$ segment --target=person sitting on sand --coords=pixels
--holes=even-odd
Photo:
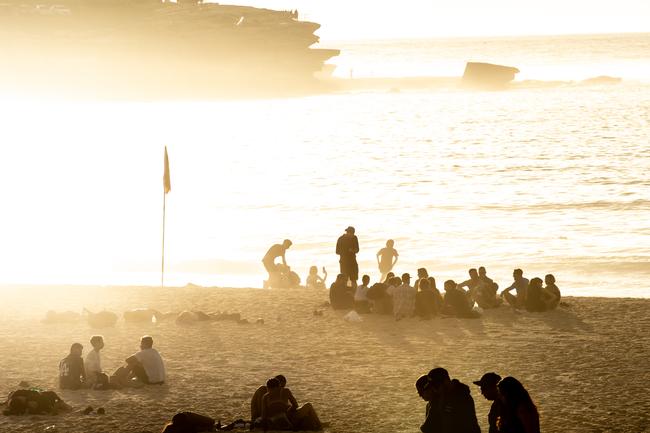
[[[83,346],[79,343],[73,343],[71,346],[69,355],[60,361],[59,366],[59,385],[61,389],[77,390],[85,386],[86,378],[83,357],[82,359]]]
[[[381,273],[380,282],[385,282],[388,272],[392,271],[393,267],[394,267],[398,260],[399,255],[397,251],[394,247],[394,240],[390,239],[386,243],[386,247],[379,250],[376,255],[377,262],[380,273]]]
[[[309,274],[306,279],[306,288],[311,289],[318,289],[322,290],[326,289],[327,272],[324,266],[322,269],[324,276],[321,278],[318,274],[318,270],[316,266],[311,266],[309,270]]]
[[[543,312],[548,310],[550,305],[556,304],[559,300],[555,294],[543,287],[543,281],[539,278],[532,278],[527,289],[527,294],[525,304],[525,309],[530,312]]]
[[[3,412],[4,416],[19,415],[37,415],[42,414],[57,415],[59,412],[72,410],[72,407],[67,404],[53,391],[41,391],[29,389],[20,389],[10,393],[5,403],[6,408]]]
[[[469,387],[456,379],[451,380],[446,369],[439,367],[431,370],[427,375],[430,382],[431,391],[438,396],[441,410],[441,423],[443,432],[480,433],[480,428],[476,417],[475,406]]]
[[[415,310],[416,293],[415,288],[410,285],[410,274],[404,273],[401,278],[402,284],[395,288],[392,293],[393,299],[393,311],[395,320],[401,320],[401,319],[414,316]]]
[[[215,421],[213,418],[191,412],[181,412],[174,415],[170,423],[169,423],[163,428],[162,433],[194,433],[215,431]]]
[[[545,277],[545,291],[553,295],[552,299],[548,301],[546,307],[547,311],[550,310],[556,309],[560,302],[561,298],[561,294],[560,290],[556,284],[556,280],[553,274],[547,274]]]
[[[110,382],[112,387],[117,388],[125,386],[139,387],[145,385],[159,385],[163,384],[166,378],[166,373],[164,363],[158,351],[153,348],[153,340],[151,336],[142,336],[140,344],[140,351],[126,359],[126,366],[119,368],[112,376]]]
[[[354,308],[356,312],[361,314],[370,312],[369,300],[367,294],[369,289],[370,277],[367,275],[362,275],[362,284],[357,287],[355,291],[354,298]]]
[[[417,271],[417,278],[414,284],[414,288],[415,288],[417,292],[419,289],[419,284],[422,279],[427,279],[429,278],[428,271],[424,268],[418,268]]]
[[[473,383],[479,386],[482,394],[487,401],[492,401],[492,403],[488,416],[489,433],[499,433],[498,420],[502,411],[501,406],[502,404],[498,394],[497,385],[501,379],[499,375],[493,372],[489,372],[484,374],[479,381],[474,381]]]
[[[437,312],[441,313],[444,307],[444,299],[442,295],[437,287],[435,278],[431,276],[428,277],[430,291],[431,290],[433,292],[436,302],[437,308]]]
[[[278,257],[282,257],[282,264],[287,267],[286,256],[286,250],[291,247],[292,243],[289,239],[285,239],[282,244],[276,244],[272,245],[264,256],[262,262],[269,275],[268,280],[264,283],[264,288],[267,288],[271,283],[275,274],[278,272],[277,266],[274,260]]]
[[[478,268],[478,274],[480,281],[479,289],[477,295],[476,301],[480,308],[487,309],[496,308],[500,306],[503,300],[497,296],[498,284],[486,275],[486,268],[482,266]]]
[[[525,304],[527,287],[528,289],[529,280],[523,277],[523,272],[520,268],[513,271],[513,283],[507,288],[502,291],[501,295],[513,308],[517,309],[524,308]],[[517,292],[515,296],[510,293],[513,289]]]
[[[435,433],[442,432],[442,411],[436,394],[427,375],[424,375],[417,379],[415,386],[419,396],[426,402],[425,419],[424,423],[421,425],[420,430],[423,433]]]
[[[536,407],[527,391],[519,381],[512,377],[506,377],[498,383],[497,387],[502,405],[502,409],[499,419],[499,432],[516,433],[540,433],[539,414]]]
[[[416,294],[415,307],[415,314],[422,319],[430,319],[438,314],[438,304],[434,292],[430,287],[429,279],[421,279],[419,282],[419,289]]]
[[[86,356],[84,364],[87,382],[87,383],[90,388],[102,390],[108,389],[109,382],[109,378],[102,370],[100,352],[104,347],[103,337],[100,335],[91,336],[90,342],[93,348]]]
[[[312,405],[307,403],[300,407],[289,389],[281,387],[278,379],[272,378],[267,381],[267,392],[262,399],[262,424],[265,429],[282,430],[292,430],[296,431],[305,430],[320,430],[322,426],[320,421]]]
[[[268,392],[267,385],[261,385],[254,393],[251,399],[251,422],[255,425],[261,425],[262,415],[262,399],[264,395]],[[279,381],[280,387],[286,387],[287,380],[284,375],[278,375],[274,377]]]
[[[352,289],[347,284],[348,277],[343,274],[339,274],[337,277],[335,282],[330,286],[330,303],[333,309],[339,310],[340,309],[352,309],[354,306],[354,299]]]
[[[473,304],[478,296],[478,292],[481,282],[477,269],[471,268],[468,272],[470,278],[457,285],[457,289],[462,289],[467,288],[468,297]]]
[[[371,286],[366,294],[370,304],[372,312],[378,314],[392,314],[393,310],[392,297],[387,294],[388,285],[385,283],[376,283]],[[394,274],[390,272],[387,277],[387,281],[393,278]]]
[[[452,280],[447,280],[444,284],[445,295],[444,296],[444,312],[445,314],[462,318],[476,318],[481,315],[472,309],[467,294],[464,290],[458,288],[456,283]]]

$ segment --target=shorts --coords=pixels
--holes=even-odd
[[[348,276],[350,280],[354,281],[358,281],[358,272],[359,274],[358,264],[355,255],[351,257],[341,257],[340,262],[340,273]]]

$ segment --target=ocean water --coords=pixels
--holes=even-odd
[[[650,35],[565,37],[568,48],[562,49],[561,37],[531,40],[492,40],[484,59],[518,65],[527,79],[568,81],[557,85],[531,85],[497,93],[449,88],[391,92],[387,89],[273,100],[183,102],[65,102],[4,99],[0,103],[0,204],[0,283],[160,284],[163,145],[169,148],[172,190],[166,197],[166,285],[260,286],[265,275],[260,259],[270,245],[289,237],[294,243],[286,258],[303,279],[310,265],[326,266],[331,280],[339,268],[334,243],[347,225],[355,225],[362,249],[358,257],[362,273],[378,278],[375,255],[389,237],[401,255],[395,272],[412,272],[425,265],[441,286],[445,279],[465,280],[468,268],[482,266],[504,288],[511,280],[512,269],[520,266],[528,277],[553,273],[565,294],[648,297],[650,293],[650,52]],[[346,76],[346,65],[354,64],[354,76],[459,75],[476,42],[476,40],[400,41],[344,45],[339,76]],[[616,85],[583,85],[567,82],[605,74],[624,78]],[[460,72],[424,67],[436,52],[445,52],[440,64],[458,63]],[[525,67],[532,64],[544,65],[536,74]],[[530,46],[546,47],[536,55]]]

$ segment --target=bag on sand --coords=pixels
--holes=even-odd
[[[343,319],[349,322],[360,322],[363,320],[362,318],[356,311],[352,310],[344,316],[343,315]]]

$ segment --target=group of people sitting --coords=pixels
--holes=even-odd
[[[251,431],[259,427],[264,430],[305,431],[316,431],[321,430],[323,426],[313,407],[309,402],[299,406],[290,389],[286,387],[287,379],[282,374],[269,379],[255,391],[250,402],[251,410],[251,416],[250,421],[239,419],[227,425],[223,425],[211,417],[190,412],[182,412],[175,415],[172,419],[163,429],[162,433],[192,433],[218,431],[228,431],[237,428],[244,428],[248,425]]]
[[[354,309],[359,313],[393,314],[396,320],[416,316],[427,320],[436,316],[449,316],[465,318],[480,318],[480,310],[498,308],[505,301],[514,308],[535,312],[549,311],[556,308],[559,304],[561,296],[553,275],[549,274],[545,277],[546,287],[539,278],[525,279],[520,268],[513,271],[514,282],[498,295],[498,284],[488,277],[484,266],[477,269],[469,269],[469,279],[460,283],[450,280],[444,282],[444,295],[438,290],[435,279],[423,268],[418,269],[416,282],[411,286],[411,276],[406,272],[400,277],[389,271],[384,281],[370,285],[370,278],[367,274],[362,277],[362,284],[355,287],[349,285],[349,278],[344,274],[339,274],[330,288],[330,303],[332,308],[346,310]]]
[[[59,364],[59,385],[61,389],[73,390],[84,389],[93,389],[97,390],[118,389],[126,387],[140,387],[146,385],[159,385],[165,383],[165,365],[158,351],[153,348],[153,340],[151,336],[142,336],[140,343],[140,351],[125,359],[125,364],[117,369],[110,377],[103,371],[100,352],[104,347],[104,340],[102,336],[97,335],[89,339],[93,349],[86,355],[85,362],[83,356],[83,346],[79,343],[72,344],[70,352]]]
[[[439,367],[432,369],[429,373],[418,378],[415,384],[416,389],[420,397],[427,402],[424,423],[420,426],[421,433],[481,433],[476,416],[475,405],[469,387],[456,379],[451,380],[447,369]],[[528,392],[520,382],[513,377],[501,378],[498,374],[491,372],[483,375],[481,379],[472,383],[479,386],[484,397],[492,403],[488,416],[489,433],[540,433],[539,414]]]

